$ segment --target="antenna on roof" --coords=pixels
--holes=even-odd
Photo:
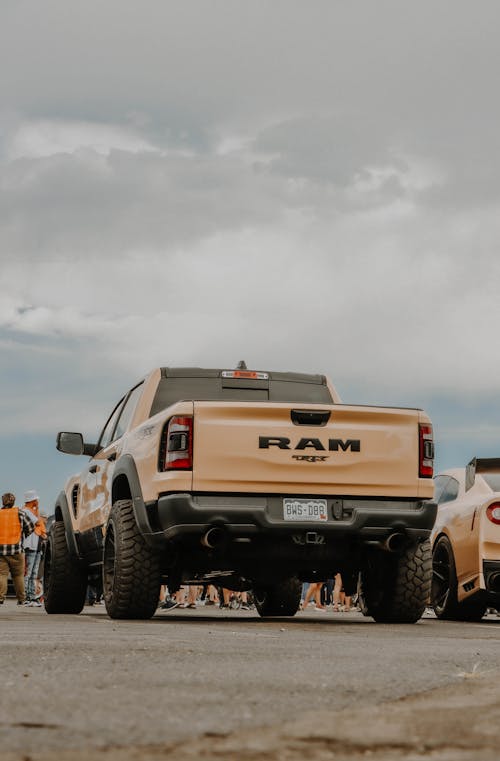
[[[244,360],[240,360],[238,364],[236,369],[241,370],[247,370],[247,366],[245,361]]]

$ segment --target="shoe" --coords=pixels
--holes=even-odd
[[[204,604],[207,606],[214,605],[215,605],[215,602],[212,600],[207,599]]]
[[[33,607],[41,608],[42,607],[42,603],[38,600],[33,600],[32,602],[31,600],[30,606]]]
[[[242,604],[240,608],[242,610],[250,610],[250,608],[248,604]]]
[[[196,609],[196,607],[197,607],[195,603],[189,603],[186,607],[189,609]]]
[[[23,604],[25,606],[30,606],[31,602],[31,600],[30,599],[26,599],[23,603],[17,603],[19,604]]]
[[[172,609],[178,607],[178,603],[175,602],[171,600],[165,600],[159,607],[164,610],[167,609]]]
[[[317,611],[325,612],[326,610],[327,609],[323,606],[315,606],[314,610]]]
[[[18,599],[17,604],[17,606],[26,606],[27,604],[27,602],[25,601],[19,601]]]

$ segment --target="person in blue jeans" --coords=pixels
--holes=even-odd
[[[36,491],[30,490],[25,493],[24,498],[25,503],[24,508],[28,515],[33,516],[33,522],[36,523],[35,530],[29,536],[24,539],[23,547],[25,554],[26,561],[25,572],[25,586],[26,598],[25,605],[33,607],[41,607],[41,602],[37,599],[36,592],[36,583],[39,565],[42,555],[43,543],[47,537],[45,526],[45,522],[39,512],[39,497]]]

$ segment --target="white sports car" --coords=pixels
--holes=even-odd
[[[431,538],[433,558],[433,578],[431,592],[431,603],[438,618],[469,621],[482,619],[487,607],[500,608],[500,459],[473,459],[465,468],[448,470],[435,476],[435,499],[438,504],[438,514]]]

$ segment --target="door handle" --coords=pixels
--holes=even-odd
[[[329,420],[331,415],[331,411],[313,411],[309,410],[291,409],[291,421],[296,425],[325,426]]]

